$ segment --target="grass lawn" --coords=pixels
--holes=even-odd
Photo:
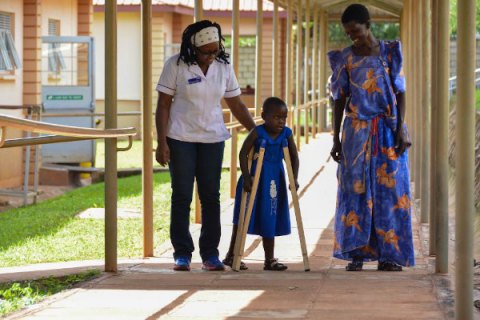
[[[480,111],[480,89],[477,88],[475,93],[476,95],[476,110],[479,111]],[[450,105],[451,107],[455,106],[456,102],[456,94],[454,93],[450,98]]]
[[[8,314],[39,302],[47,297],[66,289],[71,288],[81,282],[90,280],[100,275],[100,271],[96,270],[92,270],[81,273],[58,278],[51,277],[28,281],[14,282],[0,284],[0,316],[4,316]]]
[[[0,214],[0,267],[25,265],[36,263],[99,259],[104,259],[104,219],[87,219],[75,217],[77,214],[89,208],[104,208],[104,183],[98,183],[86,187],[75,189],[56,198],[44,201],[38,204],[20,208],[11,209]],[[169,238],[169,219],[171,190],[169,172],[161,172],[154,174],[154,242],[157,247]],[[118,223],[118,257],[123,258],[132,258],[141,257],[143,252],[143,222],[141,218],[119,218]],[[141,212],[142,204],[142,192],[141,175],[118,179],[118,208],[133,209]],[[118,156],[118,168],[137,168],[142,166],[142,141],[135,141],[132,149],[126,152],[120,152]],[[223,170],[221,185],[221,202],[227,201],[229,195],[229,170]],[[97,141],[97,167],[102,167],[104,163],[103,158],[104,146],[103,141]],[[231,144],[229,140],[225,145],[224,166],[230,163]],[[247,134],[242,132],[239,137],[238,152]],[[126,145],[124,140],[120,145]],[[194,215],[192,211],[192,220]]]
[[[58,197],[44,201],[38,204],[20,208],[11,209],[0,214],[0,267],[25,265],[35,263],[99,259],[104,259],[104,219],[82,219],[75,216],[80,212],[91,207],[104,208],[104,183],[100,183],[76,189]],[[170,185],[170,178],[168,172],[154,173],[154,242],[157,247],[169,238]],[[123,218],[118,220],[118,257],[141,257],[143,242],[143,223],[141,218]],[[141,210],[142,202],[141,187],[141,175],[118,179],[118,207]],[[224,171],[222,175],[221,193],[223,202],[229,196],[228,171]]]
[[[479,111],[480,111],[480,89],[476,89],[476,110]]]

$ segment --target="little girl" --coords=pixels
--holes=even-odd
[[[264,102],[261,115],[266,123],[258,126],[249,133],[240,151],[239,158],[242,175],[237,184],[234,212],[232,236],[228,253],[222,263],[231,267],[233,263],[233,256],[238,224],[242,193],[242,185],[245,192],[250,192],[252,188],[252,179],[257,163],[255,155],[250,173],[248,169],[248,154],[252,147],[257,155],[261,142],[265,141],[265,154],[255,201],[249,226],[248,233],[262,236],[265,255],[264,270],[283,271],[287,269],[286,265],[279,262],[274,257],[274,237],[290,234],[291,230],[285,173],[282,160],[283,156],[282,142],[286,139],[288,140],[288,147],[292,164],[295,182],[295,188],[299,188],[297,181],[299,165],[298,155],[291,129],[285,126],[288,112],[288,108],[283,100],[275,97],[269,97]],[[249,269],[242,261],[239,269],[244,270]]]

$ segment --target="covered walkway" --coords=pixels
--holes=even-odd
[[[119,261],[119,272],[115,274],[108,273],[83,287],[71,290],[43,303],[37,308],[18,314],[11,318],[34,319],[268,319],[384,319],[387,314],[389,319],[447,319],[441,300],[437,300],[436,276],[422,247],[418,221],[414,216],[414,238],[416,249],[417,266],[401,272],[392,273],[376,271],[376,263],[368,263],[363,272],[349,273],[344,270],[345,262],[332,259],[333,228],[332,219],[334,211],[336,191],[336,163],[329,158],[330,133],[319,135],[301,150],[300,154],[301,166],[299,181],[301,185],[301,205],[311,268],[311,272],[304,272],[297,230],[293,229],[291,235],[277,238],[276,255],[289,265],[289,270],[282,272],[263,271],[263,250],[259,239],[249,236],[246,246],[248,255],[245,261],[250,268],[246,271],[205,272],[201,270],[201,259],[194,255],[192,272],[173,272],[170,243],[162,244],[165,252],[159,257],[133,261]],[[223,203],[223,235],[220,250],[222,254],[226,253],[231,227],[232,202]],[[31,271],[23,273],[16,273],[16,277],[26,278],[30,275],[42,275]],[[60,265],[51,265],[52,269],[61,274],[66,272]],[[200,226],[195,224],[192,228],[194,237],[198,238]],[[8,270],[0,270],[0,279],[9,277]],[[77,267],[84,269],[86,261]]]

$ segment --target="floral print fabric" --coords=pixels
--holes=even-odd
[[[402,155],[398,155],[394,147],[394,140],[397,123],[397,113],[395,93],[404,92],[405,86],[402,65],[401,45],[399,41],[386,42],[380,41],[380,56],[355,56],[350,47],[337,51],[333,51],[328,54],[333,73],[331,86],[334,99],[347,98],[346,114],[342,131],[342,156],[337,173],[339,185],[337,195],[337,204],[335,220],[335,232],[334,257],[351,261],[354,256],[366,260],[390,261],[405,266],[415,265],[411,226],[411,198],[409,186],[408,155],[406,150]]]

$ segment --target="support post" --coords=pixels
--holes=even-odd
[[[475,61],[476,54],[475,27],[475,1],[471,0],[458,1],[457,7],[458,11],[458,33],[457,42],[458,46],[457,73],[456,137],[456,182],[455,257],[455,315],[457,319],[474,320],[473,299],[473,255],[475,211],[474,204],[475,156]]]
[[[449,86],[448,80],[449,76],[449,51],[450,47],[449,26],[449,0],[438,0],[438,41],[437,45],[438,55],[438,63],[437,106],[436,146],[436,183],[434,191],[436,193],[437,207],[437,214],[436,247],[437,251],[436,264],[436,273],[448,273],[448,252],[449,228],[448,223],[449,219],[448,214],[448,199],[449,195],[448,190],[448,150],[449,102],[448,98]]]
[[[262,99],[262,59],[263,51],[262,53],[263,30],[262,26],[263,18],[263,0],[257,0],[256,30],[256,60],[255,64],[256,68],[255,91],[255,104],[256,116],[260,115],[261,111]]]
[[[153,148],[152,102],[152,0],[142,0],[142,54],[143,66],[142,70],[143,82],[143,101],[142,116],[143,124],[142,128],[143,152],[142,187],[143,203],[144,244],[143,252],[144,257],[152,257],[154,245],[153,236],[154,232],[153,227],[153,161],[152,152]]]
[[[105,140],[105,272],[117,272],[117,149],[117,138],[109,138]],[[105,40],[105,129],[110,129],[117,128],[117,19],[116,0],[106,0],[105,5],[105,33],[109,35]]]

